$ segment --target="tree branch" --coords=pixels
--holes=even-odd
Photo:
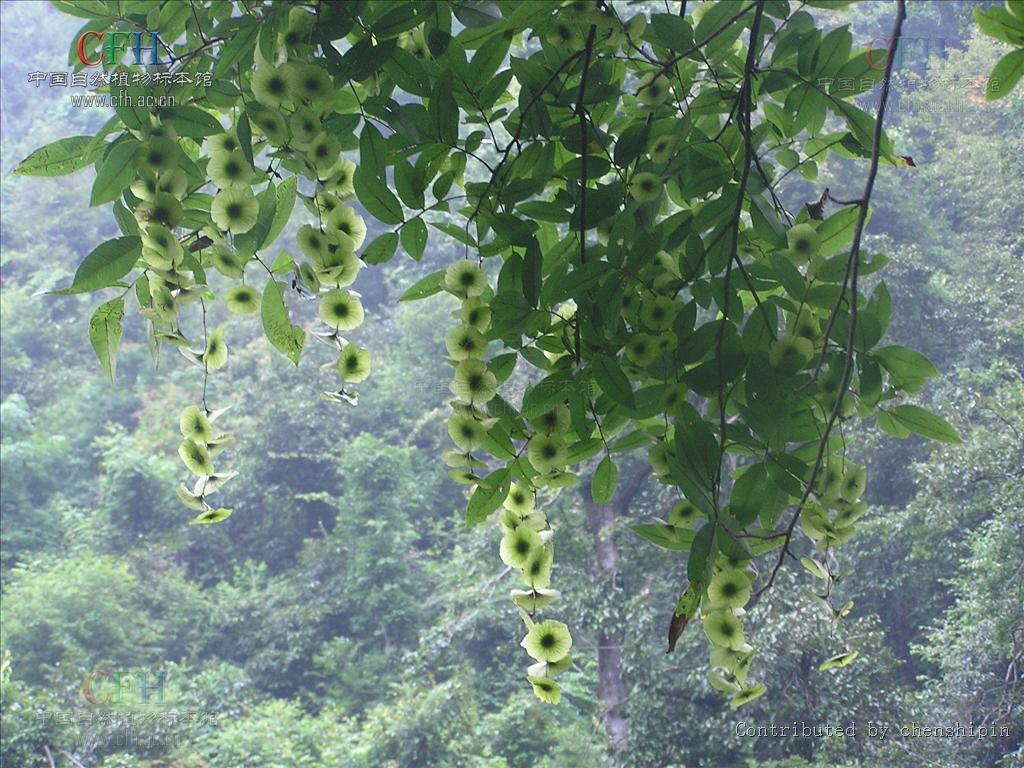
[[[466,223],[466,231],[468,235],[469,227],[479,213],[484,200],[494,185],[503,168],[509,159],[513,147],[518,144],[522,131],[525,126],[526,115],[560,74],[585,52],[577,51],[562,62],[552,73],[522,109],[513,135],[503,151],[501,158],[495,167],[486,186]]]
[[[726,442],[726,396],[724,391],[723,346],[726,324],[729,319],[729,293],[733,263],[738,261],[738,237],[744,199],[754,154],[750,123],[753,106],[751,97],[753,72],[756,60],[757,41],[764,10],[764,0],[758,0],[750,34],[749,45],[745,64],[743,81],[738,99],[739,105],[739,126],[744,138],[744,163],[733,216],[732,236],[729,261],[727,262],[723,288],[722,311],[723,315],[716,343],[716,354],[719,378],[719,420],[720,432],[718,472],[715,479],[714,500],[717,511],[720,493],[722,466]]]
[[[585,91],[597,28],[592,24],[586,41],[580,82],[575,110],[579,120],[581,169],[580,174],[580,188],[578,205],[579,219],[579,257],[581,266],[586,263],[586,193],[588,181],[588,165],[587,161],[588,143],[587,114],[584,107]],[[581,361],[581,328],[579,308],[577,308],[574,334],[575,356],[578,365]]]
[[[782,548],[768,581],[754,593],[754,602],[771,587],[786,557],[800,515],[809,498],[823,463],[831,432],[842,408],[852,374],[854,355],[857,313],[857,294],[860,246],[871,197],[879,166],[884,117],[890,89],[892,69],[896,50],[902,31],[902,25],[906,15],[905,0],[897,0],[897,11],[889,41],[888,56],[884,72],[878,112],[875,123],[871,159],[864,190],[859,202],[859,211],[847,267],[850,276],[851,304],[850,322],[844,351],[846,358],[837,398],[819,443],[816,460],[804,492],[787,527]]]
[[[731,17],[720,27],[697,43],[668,60],[647,83],[647,84],[638,89],[638,92],[643,90],[656,80],[659,77],[664,74],[682,59],[699,50],[728,29],[732,24],[756,6],[758,3],[754,2],[747,6]]]

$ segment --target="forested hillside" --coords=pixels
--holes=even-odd
[[[835,605],[853,602],[844,621],[832,623],[813,594],[814,579],[796,562],[789,562],[747,620],[768,694],[736,710],[707,681],[707,641],[695,621],[666,655],[670,619],[687,572],[677,553],[648,545],[630,527],[665,517],[675,498],[653,477],[644,455],[620,454],[618,491],[608,505],[594,503],[588,482],[545,495],[544,512],[557,526],[560,614],[573,629],[573,666],[560,676],[561,704],[538,701],[510,659],[521,653],[518,614],[507,596],[520,582],[498,558],[494,529],[465,526],[466,487],[453,483],[438,457],[448,448],[449,380],[444,334],[460,304],[444,292],[416,303],[397,301],[420,278],[451,263],[463,245],[433,238],[420,262],[403,254],[363,272],[358,285],[367,317],[359,342],[372,352],[372,376],[359,385],[358,403],[328,402],[319,393],[337,388],[330,348],[310,341],[298,368],[268,345],[258,321],[213,303],[203,321],[223,329],[232,351],[226,375],[209,378],[208,399],[229,410],[233,443],[218,460],[245,479],[220,490],[216,501],[235,512],[217,525],[192,525],[174,490],[183,480],[176,413],[197,401],[197,369],[166,345],[155,362],[142,323],[126,322],[113,386],[98,364],[87,333],[97,295],[53,296],[95,244],[118,234],[108,204],[90,208],[91,168],[57,180],[13,176],[12,171],[33,149],[64,136],[95,133],[111,110],[71,107],[66,89],[31,83],[29,72],[67,71],[68,46],[82,23],[41,2],[2,2],[2,223],[0,389],[2,425],[2,766],[233,768],[589,768],[593,766],[795,768],[1024,767],[1024,227],[1024,103],[1021,93],[986,102],[983,81],[1007,47],[980,34],[971,21],[972,2],[910,2],[903,35],[931,45],[905,48],[885,125],[899,154],[913,161],[879,170],[864,247],[891,259],[884,275],[892,314],[884,343],[921,350],[939,373],[912,398],[956,427],[958,444],[894,438],[871,421],[846,429],[852,460],[867,468],[867,509],[850,544],[836,552]],[[778,184],[786,208],[860,195],[865,164],[833,157]],[[849,22],[857,47],[888,34],[894,3],[812,10],[825,27]],[[794,724],[856,732],[772,738],[747,729]],[[898,734],[918,728],[986,727],[993,736]],[[299,206],[270,260],[313,217]],[[290,302],[297,325],[315,321],[316,302]],[[855,651],[853,663],[819,672],[821,660]],[[518,370],[505,386],[522,392],[528,375]],[[368,241],[385,230],[368,218]],[[879,277],[864,276],[868,294]]]

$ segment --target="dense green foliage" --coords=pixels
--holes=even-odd
[[[298,365],[308,333],[290,319],[283,276],[293,272],[293,292],[317,299],[319,325],[311,335],[335,348],[342,389],[322,393],[331,402],[354,404],[371,367],[370,351],[347,337],[365,321],[361,295],[350,290],[364,265],[387,262],[400,244],[415,261],[422,258],[431,225],[464,245],[464,257],[418,281],[401,300],[422,300],[444,289],[462,301],[458,321],[443,337],[453,374],[448,463],[453,480],[471,486],[466,525],[480,524],[500,510],[501,560],[522,574],[525,588],[511,593],[528,630],[521,643],[534,662],[526,675],[538,699],[559,702],[558,675],[570,666],[571,635],[564,622],[534,617],[560,596],[552,587],[553,532],[537,493],[573,487],[596,455],[589,491],[595,505],[610,504],[618,487],[620,455],[645,450],[653,475],[680,495],[664,518],[633,530],[668,550],[687,552],[687,585],[675,606],[671,645],[696,615],[715,651],[710,681],[738,706],[764,694],[765,686],[748,678],[754,654],[742,626],[745,605],[772,587],[799,526],[822,554],[800,560],[831,595],[830,551],[849,540],[865,510],[866,471],[848,457],[838,424],[878,411],[878,425],[892,435],[959,441],[945,420],[904,400],[938,372],[923,355],[900,345],[879,346],[892,312],[884,282],[867,298],[858,279],[883,267],[887,258],[859,252],[878,163],[901,163],[881,126],[905,10],[900,3],[883,71],[872,64],[877,51],[854,51],[847,25],[822,34],[807,11],[761,0],[703,6],[689,16],[626,11],[597,3],[538,2],[483,9],[440,3],[241,4],[59,3],[57,7],[88,20],[75,47],[77,68],[106,64],[115,114],[94,137],[66,138],[35,151],[14,171],[20,175],[66,175],[96,161],[90,204],[111,203],[122,235],[96,246],[80,264],[66,294],[124,288],[93,313],[88,336],[103,369],[113,381],[128,293],[146,322],[154,351],[174,347],[203,370],[202,401],[181,411],[179,458],[197,480],[177,493],[199,524],[222,523],[233,510],[208,502],[238,472],[218,470],[214,458],[233,441],[207,394],[208,378],[230,359],[223,329],[208,323],[209,271],[239,282],[221,294],[235,315],[259,314],[269,342]],[[829,152],[871,160],[862,196],[826,218],[823,199],[792,216],[774,189],[788,169],[812,178]],[[115,29],[150,32],[153,64],[163,48],[169,77],[141,85],[121,63]],[[271,250],[299,198],[317,220],[298,229],[300,260]],[[875,121],[851,100],[882,76],[881,103]],[[522,362],[532,369],[532,383],[519,399],[502,387]],[[390,230],[367,242],[367,226],[350,199]],[[249,266],[268,275],[260,288],[245,282]],[[201,317],[200,339],[187,332],[190,313]],[[822,665],[843,667],[857,656],[852,650]],[[495,288],[483,267],[500,262]]]
[[[317,402],[308,395],[308,375],[270,357],[250,319],[221,308],[232,283],[215,276],[197,303],[232,346],[226,375],[209,378],[209,401],[235,405],[223,418],[239,441],[228,462],[243,477],[221,491],[236,513],[219,525],[186,529],[174,498],[177,414],[199,391],[194,374],[166,359],[150,370],[143,329],[126,322],[116,391],[103,386],[73,329],[40,339],[40,325],[74,315],[81,299],[30,299],[34,292],[59,286],[68,270],[67,224],[55,223],[47,248],[5,221],[4,364],[4,644],[13,661],[4,681],[4,758],[43,765],[44,743],[96,761],[118,749],[75,747],[71,729],[32,719],[32,708],[81,706],[81,676],[100,665],[168,671],[167,698],[222,712],[218,727],[182,726],[184,743],[131,751],[193,765],[591,765],[603,759],[595,647],[612,635],[626,648],[621,673],[629,681],[630,765],[717,764],[743,756],[916,765],[948,743],[776,743],[735,738],[735,721],[954,721],[968,714],[1015,727],[1009,738],[964,745],[957,766],[994,761],[1019,739],[1019,696],[1006,668],[1020,648],[1021,467],[1021,326],[1006,311],[1020,286],[1020,233],[986,203],[1023,186],[1011,152],[991,140],[1021,123],[1019,100],[921,125],[897,115],[892,139],[919,167],[881,170],[900,185],[879,186],[870,252],[889,254],[885,291],[874,275],[861,281],[863,295],[890,296],[895,309],[884,349],[920,348],[945,375],[923,399],[888,398],[889,433],[905,423],[936,431],[896,409],[921,404],[955,424],[964,442],[939,449],[896,442],[842,421],[845,441],[821,442],[872,473],[871,508],[842,560],[822,546],[815,556],[837,576],[852,565],[857,577],[820,580],[838,608],[855,601],[849,622],[837,626],[806,591],[815,581],[799,570],[783,569],[748,621],[759,642],[757,679],[776,691],[733,716],[711,697],[699,632],[684,631],[675,656],[660,657],[660,642],[681,586],[675,555],[646,547],[629,527],[667,517],[683,488],[707,500],[711,538],[748,546],[766,531],[736,524],[726,473],[705,488],[680,462],[669,462],[667,483],[646,481],[647,463],[613,447],[620,433],[635,448],[665,438],[664,418],[644,416],[634,398],[665,394],[657,363],[638,370],[628,352],[640,315],[607,332],[576,320],[582,306],[600,310],[617,299],[591,293],[601,286],[627,287],[628,249],[594,239],[578,250],[579,175],[586,164],[595,190],[619,184],[620,220],[644,225],[708,208],[676,195],[664,210],[633,199],[622,180],[652,161],[615,163],[615,143],[573,161],[572,128],[607,126],[588,109],[537,97],[567,153],[549,202],[565,212],[530,233],[544,249],[537,301],[496,340],[522,357],[501,391],[523,397],[479,417],[485,429],[504,428],[518,450],[550,429],[517,417],[535,391],[548,409],[551,392],[528,367],[587,382],[583,437],[570,397],[569,425],[559,427],[591,488],[548,490],[536,502],[560,526],[558,578],[574,631],[574,666],[560,677],[564,702],[555,715],[516,687],[508,607],[495,593],[517,587],[494,560],[495,540],[487,529],[465,530],[451,515],[462,499],[434,464],[444,445],[444,360],[436,354],[451,305],[437,299],[390,309],[425,270],[393,263],[360,278],[369,321],[359,330],[375,364],[357,408]],[[700,420],[676,422],[713,438],[725,413],[726,471],[750,466],[742,394],[718,397],[727,324],[757,325],[763,308],[796,321],[802,315],[781,275],[808,276],[760,253],[757,221],[705,214],[708,233],[735,231],[743,247],[680,287],[669,264],[639,264],[679,296],[674,312],[694,311],[693,328],[709,324],[710,346],[685,368],[712,373],[710,386],[697,373],[682,377]],[[485,271],[498,279],[491,323],[505,311],[497,296],[527,295],[526,253],[502,211],[522,198],[503,199],[469,160],[464,180],[471,207],[432,220],[448,231],[481,200],[471,247],[518,266]],[[788,207],[819,198],[823,187],[859,194],[866,164],[837,157],[776,185]],[[733,157],[745,154],[743,43],[710,61],[728,70],[738,114],[711,112]],[[555,285],[582,265],[581,255],[609,271],[577,293],[575,313],[563,312]],[[739,381],[772,381],[784,371],[738,334]],[[432,240],[422,255],[432,292],[464,247]],[[942,66],[970,75],[991,69],[995,48],[980,42]],[[620,563],[612,582],[598,582],[593,549],[605,535],[620,541]],[[705,192],[711,201],[730,191],[741,204],[769,191],[742,190],[742,170]],[[620,498],[624,517],[596,532],[585,509]],[[381,75],[359,106],[384,123],[389,82]],[[554,71],[565,48],[547,43],[517,52]],[[889,352],[888,383],[914,394],[921,386]],[[680,525],[638,530],[672,536],[671,546],[689,549],[695,537]],[[663,224],[619,233],[624,243],[673,235]],[[33,210],[37,188],[11,178],[26,199],[3,198],[17,212]],[[633,108],[625,95],[625,117],[644,128],[666,117]],[[512,461],[519,481],[541,485],[537,462]],[[857,652],[852,666],[814,673],[827,658]],[[583,67],[565,70],[565,91],[579,94]],[[810,359],[779,386],[797,386],[815,370]],[[846,356],[841,333],[829,347],[820,334],[817,352]],[[387,141],[388,157],[408,157],[399,131]],[[618,371],[624,374],[634,405],[616,402]],[[33,135],[4,153],[24,157],[39,141]],[[606,80],[595,51],[587,89]],[[885,328],[853,352],[868,361]],[[814,556],[814,526],[793,554]],[[805,206],[796,218],[818,229],[846,211],[818,223]],[[950,188],[964,195],[963,211],[948,211]],[[296,324],[313,320],[289,292]],[[857,137],[844,112],[835,133]],[[775,553],[768,554],[759,583],[771,576]],[[368,244],[389,235],[371,224]],[[844,154],[870,155],[870,142]],[[203,333],[196,317],[181,326]],[[834,303],[824,301],[822,329]]]

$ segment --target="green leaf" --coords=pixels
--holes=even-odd
[[[288,224],[296,200],[297,176],[289,176],[277,186],[275,195],[276,201],[272,222],[261,247],[266,249],[274,242]]]
[[[828,659],[819,666],[819,671],[826,671],[845,667],[852,663],[859,655],[859,652],[854,651],[836,655]]]
[[[250,166],[255,166],[253,154],[251,124],[247,113],[244,111],[238,119],[236,131],[237,136],[242,152]]]
[[[217,61],[214,71],[214,80],[225,78],[236,64],[241,64],[244,70],[246,62],[251,61],[260,26],[255,17],[243,17],[239,22],[236,29],[231,31],[227,42],[220,47]]]
[[[426,225],[421,218],[415,218],[409,220],[402,228],[400,233],[402,245],[411,258],[418,262],[422,258],[428,239],[428,231]]]
[[[441,269],[431,273],[417,282],[403,293],[397,301],[413,301],[425,298],[443,291],[443,286],[445,274],[445,270]]]
[[[832,81],[828,87],[829,94],[843,98],[855,95],[869,90],[882,79],[888,53],[887,49],[865,49],[855,53],[835,74]]]
[[[109,19],[112,18],[110,9],[100,0],[52,0],[55,7],[62,12],[75,17],[92,19],[105,18]]]
[[[769,252],[768,257],[774,272],[773,276],[783,287],[789,296],[798,300],[803,300],[807,289],[807,283],[797,267],[785,256],[777,252]]]
[[[1010,93],[1024,75],[1024,50],[1016,50],[1008,53],[997,62],[989,78],[986,88],[986,100],[996,100]]]
[[[767,469],[764,463],[757,463],[747,468],[734,484],[730,498],[729,507],[736,520],[743,526],[753,523],[766,507],[771,505],[773,511],[778,511],[776,497],[776,486],[768,477]]]
[[[600,438],[589,438],[575,443],[568,448],[566,456],[566,461],[567,465],[571,465],[579,463],[599,454],[605,445]]]
[[[419,97],[428,97],[430,93],[430,77],[422,63],[411,53],[400,47],[395,47],[392,52],[390,60],[385,63],[384,68],[402,90]]]
[[[877,413],[877,424],[880,430],[898,439],[904,439],[910,435],[910,430],[897,421],[890,412],[884,409],[880,409]]]
[[[728,557],[743,559],[750,559],[752,555],[749,549],[741,538],[739,534],[729,528],[725,525],[719,525],[716,540],[719,551]]]
[[[1003,8],[996,5],[985,9],[977,8],[973,9],[973,18],[978,27],[988,36],[1017,47],[1024,45],[1024,21],[1018,19]]]
[[[115,219],[122,234],[129,235],[139,235],[139,226],[137,221],[133,215],[124,205],[120,200],[116,200],[113,207],[113,214]]]
[[[613,453],[620,452],[632,452],[643,446],[649,446],[651,442],[651,437],[638,429],[615,441],[609,446],[609,450]]]
[[[365,172],[379,179],[385,179],[387,152],[386,142],[380,132],[372,123],[366,122],[360,135],[360,166]]]
[[[448,146],[453,145],[458,141],[459,120],[460,112],[453,95],[453,76],[450,69],[445,69],[436,83],[428,103],[428,116],[432,136]]]
[[[673,551],[688,551],[693,543],[695,535],[692,530],[669,525],[665,523],[650,523],[646,524],[638,524],[630,526],[632,531],[659,547]]]
[[[687,562],[687,578],[692,582],[699,582],[704,583],[708,574],[708,570],[714,561],[714,553],[717,527],[714,523],[708,522],[695,535]]]
[[[222,132],[223,128],[217,119],[207,111],[194,106],[186,105],[167,108],[162,117],[173,126],[181,136],[199,139]]]
[[[813,84],[803,83],[795,86],[787,95],[784,106],[786,113],[793,119],[791,123],[787,121],[786,128],[787,135],[795,135],[805,128],[814,133],[825,117],[825,98]]]
[[[751,22],[753,15],[753,6],[727,2],[710,5],[707,12],[701,18],[693,32],[693,40],[702,41],[721,30],[725,28],[724,34],[718,34],[705,48],[705,54],[713,58],[718,52],[726,47],[731,46],[733,42]],[[728,21],[744,8],[750,9],[733,22]]]
[[[617,466],[609,456],[605,456],[599,464],[592,477],[591,484],[591,494],[594,502],[602,506],[609,503],[613,498],[617,484],[619,474]]]
[[[118,198],[124,189],[130,185],[135,177],[135,170],[132,163],[133,156],[139,144],[133,140],[127,140],[116,144],[111,150],[107,157],[101,161],[99,169],[91,191],[90,206],[102,205]]]
[[[519,356],[514,352],[510,352],[503,354],[497,355],[489,361],[488,366],[490,370],[495,376],[499,384],[503,383],[512,374]]]
[[[701,584],[688,583],[686,588],[678,600],[673,612],[673,616],[670,624],[668,646],[667,652],[671,653],[675,649],[678,639],[697,610],[705,585]]]
[[[416,168],[406,160],[402,158],[397,158],[393,166],[394,170],[393,175],[394,187],[401,201],[408,207],[414,209],[423,209],[425,205],[424,190],[426,184],[422,168]]]
[[[756,195],[751,198],[750,214],[755,233],[775,248],[782,249],[787,248],[786,230],[769,204],[762,196]],[[781,150],[776,154],[777,158],[785,150]]]
[[[214,509],[210,508],[196,516],[191,522],[191,524],[199,525],[204,524],[213,524],[222,522],[232,515],[232,509],[222,508]]]
[[[95,142],[92,136],[73,136],[56,141],[34,150],[13,171],[13,175],[52,177],[68,175],[91,164],[101,155],[105,148],[104,142]]]
[[[247,260],[262,248],[273,226],[275,218],[277,195],[272,181],[257,197],[259,208],[256,224],[246,232],[236,236],[234,242],[237,254]]]
[[[915,350],[899,345],[891,345],[874,350],[871,354],[890,374],[896,386],[910,393],[921,391],[926,380],[938,376],[938,371],[928,358]]]
[[[804,568],[816,578],[823,580],[829,580],[829,575],[828,573],[819,562],[808,556],[800,557],[800,561]]]
[[[511,40],[511,34],[505,34],[494,36],[485,41],[477,50],[470,63],[467,74],[470,83],[476,91],[486,84],[497,72],[509,51]]]
[[[271,279],[264,290],[261,305],[261,319],[265,334],[270,343],[297,366],[305,343],[305,333],[303,329],[291,323],[287,307],[283,300],[284,284]]]
[[[531,387],[523,396],[522,407],[522,415],[527,418],[535,418],[545,413],[558,404],[564,403],[568,395],[574,386],[573,374],[569,371],[563,370],[552,374]]]
[[[143,106],[147,92],[138,84],[133,84],[130,80],[128,85],[120,85],[112,81],[110,86],[110,90],[116,115],[120,118],[126,128],[137,130],[149,127],[151,123],[149,110]]]
[[[818,51],[818,55],[815,67],[815,78],[821,78],[833,77],[849,59],[852,47],[852,37],[847,24],[831,31],[823,38]]]
[[[124,315],[125,305],[123,298],[119,297],[98,307],[91,317],[89,324],[89,336],[91,344],[101,365],[113,384],[116,374],[116,361],[118,349],[122,333],[121,321]]]
[[[653,38],[653,42],[673,50],[684,50],[690,48],[693,43],[693,30],[689,23],[680,16],[670,13],[660,13],[651,15],[649,28],[644,37]]]
[[[95,291],[110,286],[130,272],[141,254],[141,239],[136,236],[126,236],[104,242],[89,253],[79,266],[70,287],[54,292],[63,295]]]
[[[364,165],[360,165],[354,175],[354,182],[356,194],[359,201],[368,212],[383,223],[393,225],[402,224],[404,217],[401,204],[395,195],[391,192],[383,181],[375,175]]]
[[[371,29],[376,39],[381,40],[399,35],[399,34],[415,27],[422,21],[424,15],[430,15],[432,11],[429,5],[425,6],[421,4],[400,4],[385,13],[373,23]]]
[[[526,250],[523,261],[522,278],[524,295],[531,307],[538,307],[542,282],[542,275],[543,257],[539,246],[535,239],[532,239]]]
[[[734,709],[738,708],[764,695],[767,689],[764,684],[758,683],[749,688],[745,689],[733,697],[730,702],[730,707]]]
[[[491,513],[498,509],[508,496],[511,483],[511,472],[509,468],[502,468],[490,474],[480,482],[470,499],[467,507],[466,526],[471,527],[483,522]]]
[[[489,430],[488,435],[483,444],[482,448],[496,458],[507,461],[517,459],[516,450],[514,444],[500,425],[495,425]],[[488,408],[500,398],[500,396],[496,396],[488,405]]]
[[[595,379],[604,393],[617,403],[631,409],[636,407],[634,394],[627,378],[616,361],[605,355],[598,355],[591,361],[591,369]]]
[[[468,4],[454,6],[453,11],[456,17],[465,27],[472,28],[488,27],[501,21],[501,17],[497,15],[498,11],[497,7],[493,5],[489,7],[481,2],[480,7],[474,7]],[[487,13],[490,9],[494,15]]]
[[[386,232],[374,239],[372,243],[364,249],[363,258],[366,264],[374,265],[386,262],[392,258],[396,252],[399,241],[399,235],[393,232]]]
[[[281,251],[275,259],[271,266],[271,272],[276,275],[289,274],[295,270],[295,263],[294,259],[290,253],[286,251]]]
[[[862,147],[864,156],[868,156],[873,148],[876,121],[874,117],[858,107],[848,102],[840,100],[833,100],[829,105],[834,111],[844,116],[851,134],[858,144]],[[880,156],[893,162],[892,149],[892,143],[886,132],[882,131],[880,145]]]
[[[713,488],[719,470],[720,456],[720,448],[713,431],[694,409],[683,418],[677,420],[675,429],[674,444],[680,466],[684,473],[704,491],[709,492]],[[694,503],[700,504],[698,498],[693,498]]]
[[[888,414],[899,424],[912,432],[927,438],[949,443],[960,443],[961,439],[955,429],[944,419],[918,406],[912,405],[901,405],[888,410]]]
[[[510,334],[523,332],[523,325],[531,313],[531,309],[520,292],[506,291],[497,294],[491,302],[492,318],[491,327],[486,335],[488,339],[496,339]]]
[[[430,222],[430,226],[435,228],[453,238],[458,242],[473,248],[478,247],[475,239],[468,233],[464,226],[460,226],[447,222]]]
[[[156,29],[166,40],[177,40],[185,30],[186,23],[192,19],[191,7],[183,3],[176,4],[167,2],[160,11],[158,22]]]
[[[383,40],[379,45],[374,45],[370,38],[366,37],[357,43],[345,53],[337,63],[334,73],[336,78],[340,81],[348,80],[361,81],[367,79],[382,67],[390,58],[396,47],[396,39]]]
[[[817,231],[820,238],[819,250],[823,254],[832,254],[852,243],[859,211],[859,206],[851,206],[842,209],[831,216],[818,226]]]
[[[517,211],[525,216],[538,221],[543,221],[557,223],[567,223],[570,219],[570,212],[565,208],[557,203],[533,200],[520,203],[517,207]]]

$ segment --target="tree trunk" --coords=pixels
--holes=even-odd
[[[628,696],[627,684],[623,672],[623,632],[621,589],[617,583],[619,549],[614,534],[614,526],[618,517],[625,514],[629,504],[639,491],[647,473],[646,469],[637,472],[625,485],[621,483],[615,497],[608,505],[600,506],[594,503],[588,489],[584,491],[589,526],[593,543],[595,585],[605,590],[610,610],[597,634],[598,654],[599,696],[603,709],[603,718],[610,756],[609,764],[614,767],[620,765],[628,744],[629,728],[625,707]]]

